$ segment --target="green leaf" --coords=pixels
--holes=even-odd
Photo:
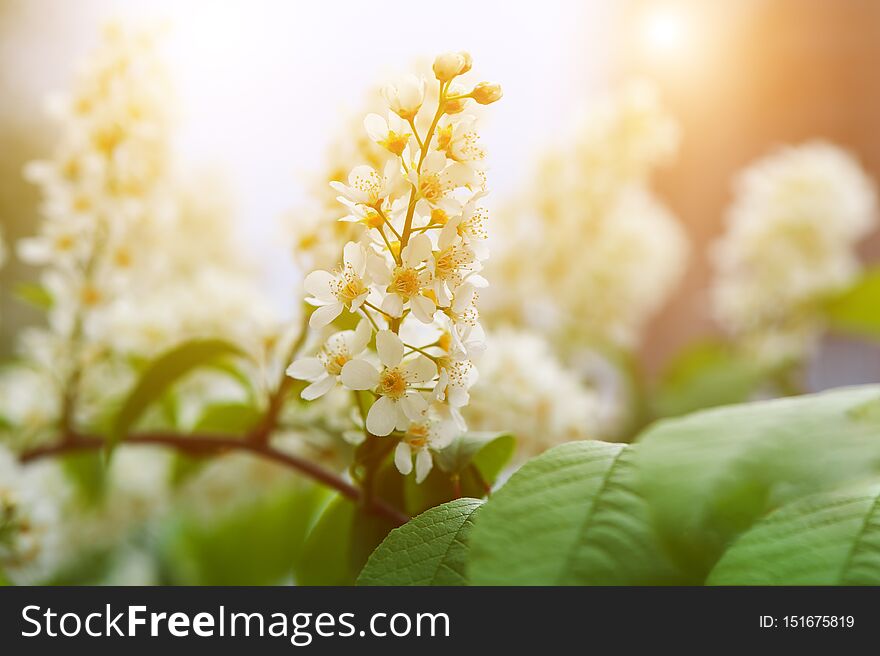
[[[826,315],[832,328],[843,332],[880,340],[880,266],[876,266],[867,270],[851,288],[841,295],[830,302],[826,308]]]
[[[166,528],[162,545],[162,557],[171,583],[179,585],[272,585],[284,582],[291,574],[299,558],[309,530],[329,494],[323,487],[314,485],[304,486],[298,483],[263,493],[256,499],[238,505],[218,516],[205,517],[193,512],[180,513],[172,519]]]
[[[486,502],[471,533],[468,572],[472,585],[626,585],[683,582],[653,531],[648,508],[638,489],[637,473],[633,463],[635,448],[627,445],[588,441],[568,443],[554,448],[527,463]]]
[[[29,282],[22,282],[17,285],[14,293],[17,298],[37,309],[45,311],[51,309],[54,304],[54,299],[49,291],[43,286],[37,283]]]
[[[675,357],[664,372],[654,394],[652,405],[654,415],[660,417],[677,416],[705,408],[744,402],[750,399],[766,379],[769,373],[752,360],[737,356],[724,342],[706,341],[689,346]]]
[[[874,484],[856,491],[824,493],[798,500],[774,512],[738,538],[722,557],[710,575],[707,584],[715,585],[880,585],[880,485]]]
[[[195,369],[209,365],[224,357],[243,354],[238,347],[226,341],[215,339],[201,339],[186,342],[168,351],[149,364],[123,403],[112,424],[107,449],[112,449],[133,427],[151,405],[162,398],[171,385]]]
[[[337,496],[327,507],[310,533],[295,571],[297,585],[312,586],[353,585],[368,556],[394,527],[384,518],[365,513],[347,498]]]
[[[703,580],[728,545],[742,532],[768,512],[798,498],[870,476],[880,470],[880,414],[870,411],[880,400],[879,386],[864,386],[830,391],[825,393],[719,408],[656,423],[637,438],[639,467],[644,493],[650,501],[665,542],[669,544],[681,566],[687,568],[695,580]]]
[[[392,531],[371,555],[357,581],[358,585],[407,586],[438,586],[467,585],[465,570],[467,550],[467,537],[473,525],[475,511],[484,503],[476,499],[458,499],[428,510],[403,526]]]
[[[456,438],[449,446],[438,453],[436,457],[436,464],[447,473],[461,473],[472,464],[476,466],[485,480],[490,484],[494,482],[498,475],[513,455],[516,445],[516,440],[512,434],[505,432],[492,433],[488,432],[474,432],[464,434]]]
[[[241,436],[246,434],[258,424],[261,418],[260,410],[252,405],[244,403],[230,402],[211,404],[204,408],[200,417],[194,427],[195,431]]]
[[[429,509],[460,497],[483,498],[515,451],[515,439],[510,433],[474,433],[464,434],[456,438],[451,445],[434,456],[436,465],[422,483],[416,483],[414,476],[403,477],[403,486],[406,512],[413,517]],[[396,477],[401,477],[395,470]]]

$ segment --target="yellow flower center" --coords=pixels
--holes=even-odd
[[[439,348],[446,352],[450,351],[452,344],[452,337],[450,331],[444,331],[438,339],[437,344]]]
[[[367,291],[363,281],[352,271],[350,267],[346,267],[334,282],[335,286],[334,292],[338,300],[344,303],[349,304],[357,298]]]
[[[84,287],[81,293],[81,297],[82,303],[86,306],[94,306],[100,303],[102,299],[100,291],[91,285]]]
[[[433,225],[445,225],[448,221],[448,217],[447,213],[443,209],[435,208],[431,210],[430,223]]]
[[[453,133],[453,126],[450,124],[437,129],[437,146],[438,150],[445,151],[448,149],[452,139]]]
[[[386,139],[378,143],[397,156],[400,156],[406,146],[411,135],[408,133],[397,133],[393,131],[389,131]]]
[[[337,352],[335,353],[327,353],[324,357],[324,365],[327,372],[332,375],[339,375],[343,367],[350,359],[348,353],[342,352]]]
[[[399,267],[395,269],[391,285],[391,290],[402,297],[407,298],[417,295],[419,293],[421,285],[418,272],[414,269],[410,268]]]
[[[419,190],[422,196],[430,202],[434,202],[438,200],[442,197],[442,186],[440,182],[439,174],[435,173],[425,174],[420,177],[420,186]]]
[[[398,368],[389,368],[384,370],[380,377],[379,386],[379,393],[393,399],[398,399],[403,397],[407,390],[407,384],[403,372]]]
[[[72,235],[67,234],[59,236],[55,241],[56,250],[64,252],[71,250],[75,246],[76,242],[75,238]]]
[[[406,441],[411,447],[420,448],[426,446],[429,438],[429,430],[427,425],[423,424],[417,424],[411,426],[406,435]]]
[[[384,221],[381,215],[376,210],[369,208],[366,213],[365,217],[362,219],[362,223],[368,227],[377,229],[382,227],[384,225]]]

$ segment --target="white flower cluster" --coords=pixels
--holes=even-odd
[[[814,142],[777,151],[748,167],[738,178],[735,200],[727,215],[727,229],[716,245],[714,256],[717,274],[712,292],[716,319],[743,347],[764,362],[772,364],[804,358],[815,345],[822,329],[820,305],[853,281],[860,268],[854,245],[876,225],[876,191],[873,183],[852,156],[832,144]]]
[[[374,401],[364,416],[364,428],[370,436],[399,438],[394,460],[403,475],[415,468],[417,481],[423,480],[433,466],[431,451],[445,447],[465,426],[460,410],[466,403],[477,372],[471,360],[484,348],[476,304],[479,290],[488,284],[479,273],[488,254],[485,244],[487,214],[478,202],[485,194],[485,158],[469,103],[489,104],[501,98],[500,86],[482,82],[468,89],[459,79],[472,68],[468,53],[448,53],[436,57],[433,68],[438,95],[435,103],[426,103],[426,79],[411,74],[383,91],[389,111],[385,115],[369,114],[363,122],[368,136],[392,155],[382,170],[363,164],[352,169],[346,183],[331,182],[348,214],[339,220],[366,226],[362,239],[345,244],[342,264],[332,271],[316,270],[304,279],[309,302],[316,306],[309,323],[316,330],[331,324],[346,310],[362,317],[356,328],[332,334],[315,357],[298,359],[287,371],[292,377],[312,382],[301,394],[307,399],[319,398],[340,383],[356,394],[367,391]]]
[[[19,256],[31,264],[46,267],[42,280],[54,300],[49,316],[53,332],[66,339],[88,331],[92,312],[104,306],[118,291],[126,287],[128,275],[138,261],[145,261],[152,255],[140,249],[130,236],[140,222],[164,219],[171,210],[165,176],[168,154],[168,85],[161,62],[155,52],[153,32],[129,32],[114,24],[106,28],[102,45],[79,71],[71,96],[54,99],[50,107],[61,122],[60,140],[51,160],[29,163],[25,175],[42,188],[44,221],[38,236],[20,241]]]
[[[106,28],[101,46],[80,67],[70,96],[56,98],[49,104],[60,124],[59,142],[50,160],[29,163],[24,173],[41,188],[43,220],[36,236],[19,241],[18,253],[25,262],[42,267],[41,283],[51,299],[48,329],[30,329],[18,343],[23,358],[42,372],[49,383],[66,390],[75,381],[79,419],[100,414],[100,407],[84,408],[89,397],[106,404],[108,390],[124,390],[131,382],[131,357],[148,358],[184,340],[199,337],[219,337],[233,340],[261,357],[278,341],[281,322],[276,310],[258,287],[256,275],[235,240],[228,198],[218,180],[204,175],[181,183],[171,164],[172,93],[158,41],[159,31],[112,24]],[[110,360],[127,363],[120,368]],[[21,376],[34,377],[21,369]],[[29,412],[30,421],[39,413]]]
[[[61,559],[62,535],[60,528],[62,522],[61,501],[65,496],[66,490],[58,468],[51,464],[41,467],[24,467],[19,464],[15,455],[0,445],[0,573],[19,584],[26,584],[38,582],[51,573]]]
[[[547,341],[535,333],[504,328],[492,333],[485,353],[480,359],[480,382],[472,390],[470,403],[464,413],[471,430],[496,431],[499,426],[512,428],[516,434],[520,461],[536,455],[556,445],[573,440],[595,439],[602,429],[598,395],[560,362]]]
[[[632,83],[616,94],[603,99],[582,117],[581,125],[566,145],[547,154],[526,195],[499,217],[505,226],[489,273],[507,283],[487,298],[486,316],[494,323],[524,324],[551,336],[557,344],[605,344],[629,350],[635,346],[645,323],[667,298],[683,273],[689,247],[682,227],[649,189],[650,173],[677,152],[678,127],[664,110],[653,87],[645,83]],[[541,235],[540,246],[535,244],[535,235]]]

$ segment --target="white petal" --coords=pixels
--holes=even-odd
[[[432,246],[430,237],[423,233],[412,238],[402,253],[402,257],[405,263],[411,267],[415,267],[428,258],[431,254]]]
[[[387,294],[380,305],[381,309],[389,315],[393,317],[397,317],[401,316],[403,309],[403,300],[398,294]]]
[[[428,155],[424,159],[421,171],[423,173],[438,173],[444,169],[446,165],[446,158],[445,153],[435,150]]]
[[[377,255],[368,255],[366,263],[366,268],[371,278],[377,285],[386,286],[391,283],[392,274],[385,259]]]
[[[406,378],[409,383],[421,383],[431,380],[437,373],[437,368],[434,362],[429,358],[419,353],[414,360],[408,362],[405,366]]]
[[[368,413],[366,423],[367,430],[372,434],[378,436],[385,436],[391,433],[396,425],[398,412],[397,403],[388,397],[382,396],[371,407]]]
[[[372,336],[372,329],[371,325],[367,319],[361,319],[353,333],[349,336],[347,345],[351,356],[357,356],[365,349]]]
[[[376,346],[379,357],[383,365],[390,368],[398,366],[403,358],[404,348],[403,343],[396,334],[388,330],[382,330],[377,333],[376,340]]]
[[[457,187],[469,185],[472,185],[478,182],[478,179],[473,168],[461,162],[457,162],[452,164],[444,170],[444,177],[450,182]]]
[[[416,476],[416,483],[420,483],[425,480],[425,479],[433,467],[433,459],[428,449],[423,448],[418,451],[416,455],[416,462],[415,466]]]
[[[363,276],[366,266],[366,260],[363,246],[355,242],[348,242],[344,248],[344,263],[351,266],[355,274],[359,277]]]
[[[310,273],[304,280],[304,286],[307,292],[319,299],[329,301],[337,300],[335,296],[332,292],[331,286],[335,278],[331,273],[321,270],[317,270]]]
[[[456,289],[455,297],[452,309],[456,313],[461,313],[470,305],[473,300],[475,292],[474,286],[468,283],[464,283]]]
[[[403,415],[410,421],[423,421],[425,412],[428,408],[428,403],[422,394],[413,390],[407,392],[405,396],[398,402]]]
[[[411,447],[404,441],[400,441],[395,449],[394,460],[396,467],[401,474],[405,476],[409,474],[413,470]]]
[[[315,357],[308,357],[296,360],[286,370],[287,375],[295,379],[302,380],[312,381],[316,380],[327,372],[319,359]]]
[[[469,402],[469,393],[464,388],[449,386],[447,396],[449,405],[458,408],[467,406]]]
[[[312,314],[309,321],[309,326],[314,329],[319,329],[329,324],[337,318],[341,313],[344,307],[342,303],[339,302],[317,308]]]
[[[458,226],[461,222],[461,216],[450,219],[445,225],[444,225],[440,232],[438,239],[438,249],[443,250],[452,244],[458,236],[457,230]]]
[[[388,126],[385,120],[380,115],[373,113],[366,115],[364,122],[364,126],[369,137],[374,141],[382,141],[386,139],[388,135]]]
[[[335,376],[325,375],[326,376],[314,382],[305,388],[301,393],[301,397],[306,400],[313,400],[322,396],[331,390],[334,386],[336,382]]]
[[[371,364],[365,360],[357,359],[353,359],[346,363],[341,370],[341,378],[344,386],[353,390],[366,390],[374,388],[378,384],[379,378],[379,371]]]
[[[430,299],[420,295],[410,298],[410,304],[414,315],[425,324],[433,322],[433,316],[436,309],[434,302]]]

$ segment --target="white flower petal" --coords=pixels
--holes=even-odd
[[[403,300],[398,294],[387,294],[383,300],[380,307],[384,312],[393,317],[400,317],[403,311]]]
[[[385,140],[388,135],[388,126],[385,120],[380,115],[373,113],[369,113],[364,120],[364,126],[369,137],[376,142]]]
[[[404,368],[407,381],[411,383],[421,383],[429,381],[437,374],[437,368],[434,362],[429,358],[419,353],[414,359],[406,363]]]
[[[410,389],[403,398],[398,401],[404,416],[411,421],[420,421],[424,420],[424,414],[430,406],[421,393]]]
[[[391,368],[399,365],[403,357],[404,351],[404,344],[396,334],[388,330],[382,330],[377,333],[376,340],[376,347],[380,360],[384,366]]]
[[[404,263],[411,267],[415,267],[430,257],[432,249],[431,238],[423,233],[412,238],[408,244],[404,249],[402,256]]]
[[[378,255],[373,254],[367,256],[366,267],[367,271],[371,278],[377,285],[386,286],[391,283],[392,274],[384,258]]]
[[[418,295],[410,298],[410,303],[413,313],[418,319],[424,323],[430,323],[433,321],[433,317],[436,307],[433,301],[425,296]]]
[[[306,400],[313,400],[322,396],[331,390],[334,386],[336,382],[336,377],[325,374],[325,377],[319,379],[308,386],[301,392],[301,397]]]
[[[326,373],[325,367],[317,357],[308,357],[295,360],[286,370],[286,374],[294,379],[310,381],[314,381]]]
[[[312,314],[309,321],[309,326],[314,329],[319,329],[329,324],[337,318],[341,313],[344,307],[342,303],[337,302],[317,308]]]
[[[347,362],[343,367],[341,371],[341,377],[343,385],[348,388],[354,390],[368,390],[373,388],[378,384],[380,372],[371,364],[364,360],[358,359],[354,359]]]
[[[356,242],[348,242],[344,248],[344,263],[351,266],[354,272],[358,277],[362,277],[365,271],[366,265],[366,260],[364,247]]]
[[[415,472],[416,470],[416,483],[420,483],[423,482],[433,467],[433,459],[428,449],[423,448],[418,451],[416,455]]]
[[[397,418],[398,412],[397,403],[388,397],[382,396],[372,405],[367,415],[366,426],[367,430],[372,434],[378,436],[385,436],[391,433],[394,429],[397,422]]]
[[[351,356],[357,356],[365,349],[372,336],[372,329],[371,325],[367,319],[361,319],[356,328],[348,337],[347,342],[348,349]]]
[[[411,449],[408,443],[400,441],[395,449],[394,460],[396,467],[401,474],[405,476],[412,472],[413,466]]]
[[[440,172],[446,167],[446,158],[445,153],[435,150],[426,156],[423,162],[421,170],[422,174],[431,174]]]
[[[321,270],[317,270],[310,273],[304,280],[304,287],[307,292],[319,299],[327,301],[334,301],[336,298],[332,291],[331,286],[335,278],[331,273]]]

